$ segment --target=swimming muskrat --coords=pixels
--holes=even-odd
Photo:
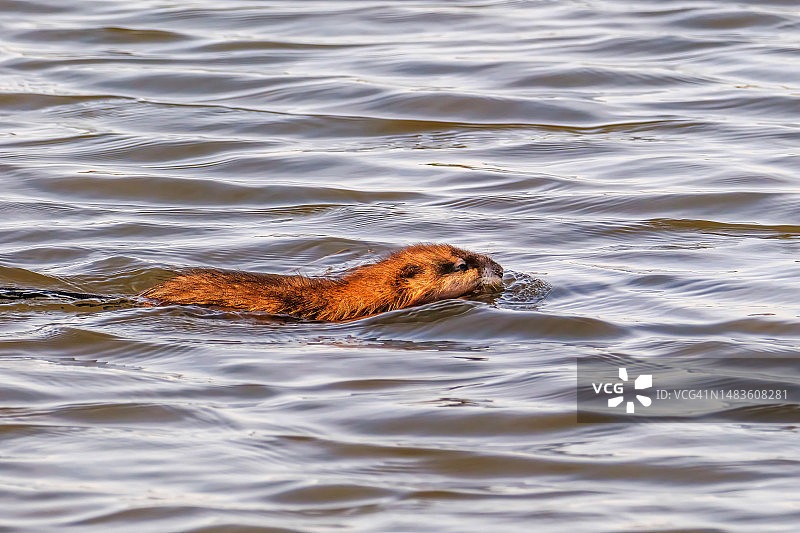
[[[395,252],[379,262],[358,267],[337,278],[266,274],[211,269],[193,270],[177,276],[143,292],[139,296],[161,304],[190,304],[283,314],[305,319],[331,321],[350,320],[444,299],[461,297],[485,289],[496,289],[502,286],[503,268],[487,256],[443,244],[417,244]]]

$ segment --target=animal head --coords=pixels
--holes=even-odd
[[[460,297],[473,292],[483,290],[496,290],[502,287],[503,268],[487,256],[471,252],[448,245],[436,244],[422,244],[409,247],[394,253],[384,261],[397,267],[395,282],[404,294],[409,306],[443,299]]]

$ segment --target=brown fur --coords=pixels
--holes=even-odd
[[[309,277],[297,275],[281,275],[215,270],[194,270],[176,277],[143,292],[139,296],[163,304],[191,304],[283,314],[314,320],[339,321],[354,319],[443,299],[460,297],[485,287],[499,288],[503,271],[501,266],[486,256],[466,251],[449,245],[419,244],[397,251],[377,263],[361,266],[338,278]],[[453,269],[465,262],[467,269],[463,271]]]

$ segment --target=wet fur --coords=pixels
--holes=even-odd
[[[340,321],[354,319],[443,299],[459,297],[488,286],[499,286],[503,268],[486,256],[447,245],[420,244],[408,247],[392,254],[377,263],[361,266],[338,278],[310,277],[295,275],[279,275],[217,270],[194,270],[178,276],[143,292],[139,296],[161,304],[190,304],[283,314],[311,320]],[[463,258],[468,268],[464,271],[452,270],[459,260]]]

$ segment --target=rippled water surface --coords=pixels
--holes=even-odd
[[[108,296],[97,301],[62,298],[0,299],[0,528],[4,531],[369,531],[792,531],[800,518],[798,425],[764,423],[755,413],[725,422],[576,424],[575,360],[590,357],[776,358],[797,356],[800,340],[798,239],[800,235],[800,9],[794,0],[711,1],[533,0],[222,2],[0,0],[0,287],[68,290]],[[496,299],[449,300],[342,324],[269,321],[260,316],[187,307],[140,308],[125,300],[184,267],[203,266],[281,273],[325,274],[368,262],[402,245],[441,241],[489,254],[506,268],[506,291]],[[775,408],[797,413],[798,397]]]

